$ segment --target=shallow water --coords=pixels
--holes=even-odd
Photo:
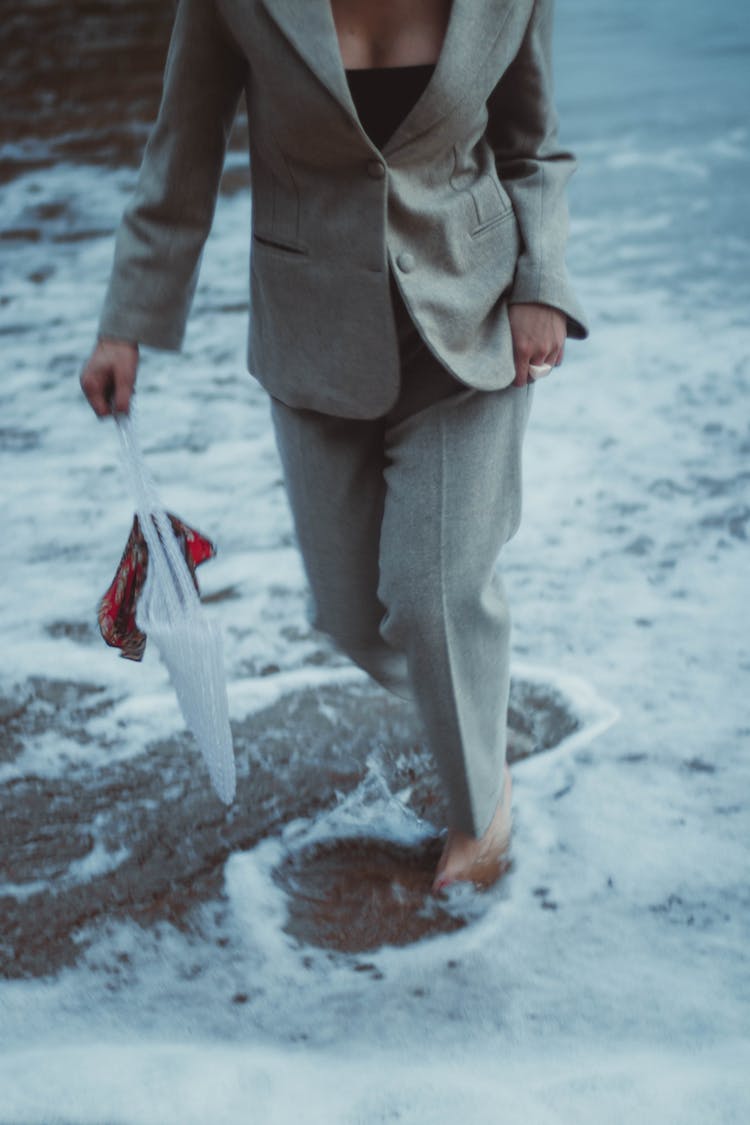
[[[163,3],[17,3],[3,7],[0,305],[4,368],[0,383],[1,609],[5,659],[0,676],[0,953],[6,978],[0,986],[0,1123],[187,1123],[297,1120],[356,1123],[496,1120],[538,1123],[739,1121],[748,1118],[748,671],[747,567],[750,427],[747,332],[749,19],[746,4],[563,0],[557,4],[557,79],[564,137],[581,159],[572,187],[571,263],[593,327],[589,343],[570,346],[564,369],[539,387],[527,445],[524,526],[502,561],[514,612],[514,837],[511,869],[493,892],[432,898],[424,889],[443,823],[439,795],[408,709],[367,685],[306,625],[305,598],[264,397],[243,369],[249,203],[239,124],[182,359],[146,353],[139,392],[148,460],[171,507],[219,542],[219,556],[200,573],[208,609],[224,634],[241,798],[227,813],[212,796],[153,651],[139,667],[117,659],[97,637],[94,607],[113,574],[133,515],[110,425],[97,425],[77,391],[77,373],[92,340],[117,222],[157,98],[170,9]]]
[[[273,877],[288,897],[290,914],[285,930],[300,941],[348,952],[403,944],[465,925],[466,918],[442,910],[429,890],[442,843],[435,826],[445,822],[445,809],[435,772],[411,708],[363,682],[337,684],[335,673],[316,688],[294,689],[232,724],[239,792],[232,808],[222,809],[203,776],[204,766],[187,734],[150,743],[147,754],[113,763],[107,752],[113,741],[112,702],[100,686],[72,681],[31,678],[24,692],[0,701],[0,730],[5,783],[0,790],[4,877],[1,967],[4,978],[45,977],[79,961],[103,918],[130,919],[147,926],[163,919],[188,930],[197,907],[220,898],[227,858],[304,821],[322,835],[304,843],[296,830]],[[556,747],[580,726],[563,697],[532,683],[515,682],[509,755],[511,762]],[[66,762],[58,776],[23,773],[23,751],[30,743],[68,739],[90,750],[81,763]],[[352,823],[339,832],[329,826],[347,801],[351,807],[384,806],[381,835],[362,835]],[[407,838],[394,837],[388,806],[392,802],[411,825]],[[95,764],[92,742],[102,754]]]

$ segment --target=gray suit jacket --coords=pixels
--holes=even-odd
[[[99,333],[172,350],[180,348],[204,242],[210,229],[227,140],[239,97],[245,93],[249,123],[253,231],[250,277],[249,368],[270,393],[287,404],[352,417],[376,417],[389,409],[398,393],[398,355],[389,295],[389,271],[393,272],[419,332],[442,363],[462,382],[483,389],[499,389],[514,380],[508,302],[541,302],[565,311],[569,335],[584,337],[587,331],[563,262],[568,225],[564,186],[575,165],[572,156],[558,147],[551,87],[552,0],[454,0],[443,49],[428,88],[380,153],[362,130],[347,84],[328,0],[180,0],[167,62],[161,107],[145,153],[136,191],[118,230],[113,268]]]

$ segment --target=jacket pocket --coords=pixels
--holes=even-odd
[[[307,248],[297,243],[278,238],[269,237],[258,233],[253,233],[253,244],[266,250],[286,256],[306,257],[309,253]]]
[[[477,221],[470,233],[473,238],[481,236],[484,232],[492,229],[506,222],[513,217],[514,213],[510,198],[497,177],[490,171],[486,171],[468,188],[473,198],[476,211]]]
[[[252,226],[254,242],[258,245],[284,253],[306,253],[307,249],[300,236],[300,201],[299,192],[288,161],[281,150],[270,141],[262,148],[255,146],[251,152],[250,168],[251,172]]]
[[[469,225],[468,234],[473,238],[478,237],[486,231],[506,222],[514,215],[512,201],[499,179],[494,167],[494,159],[487,148],[485,166],[473,160],[463,167],[457,146],[454,150],[454,167],[450,185],[458,192],[471,200],[471,212],[473,224]]]
[[[470,232],[470,235],[473,239],[479,237],[488,231],[507,222],[514,217],[514,212],[512,206],[506,210],[501,212],[481,223]]]

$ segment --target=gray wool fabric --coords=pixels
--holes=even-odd
[[[390,311],[389,272],[395,273],[406,307],[435,356],[459,381],[484,390],[498,389],[513,380],[508,302],[541,302],[563,310],[571,336],[587,331],[564,265],[567,219],[564,189],[575,160],[557,144],[551,85],[552,0],[454,0],[445,39],[432,80],[380,153],[363,131],[347,84],[329,0],[180,0],[168,57],[161,108],[147,146],[136,191],[119,227],[114,264],[99,327],[100,334],[169,349],[181,344],[203,245],[211,223],[229,130],[241,94],[245,95],[249,126],[253,234],[250,273],[249,369],[273,396],[292,406],[366,419],[385,414],[399,394],[399,355]]]
[[[510,616],[496,562],[501,549],[518,528],[521,512],[521,450],[533,389],[531,385],[486,392],[462,386],[444,371],[421,341],[394,289],[394,323],[400,343],[402,392],[393,410],[377,420],[351,420],[272,403],[273,418],[298,540],[315,605],[313,623],[386,688],[415,701],[448,798],[452,825],[473,836],[483,835],[501,796],[506,749]]]

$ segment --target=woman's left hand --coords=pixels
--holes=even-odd
[[[532,303],[518,303],[509,305],[509,316],[511,328],[516,375],[513,385],[521,387],[534,380],[529,371],[530,365],[540,366],[545,365],[557,366],[562,362],[567,328],[565,315],[557,309],[547,305]]]

